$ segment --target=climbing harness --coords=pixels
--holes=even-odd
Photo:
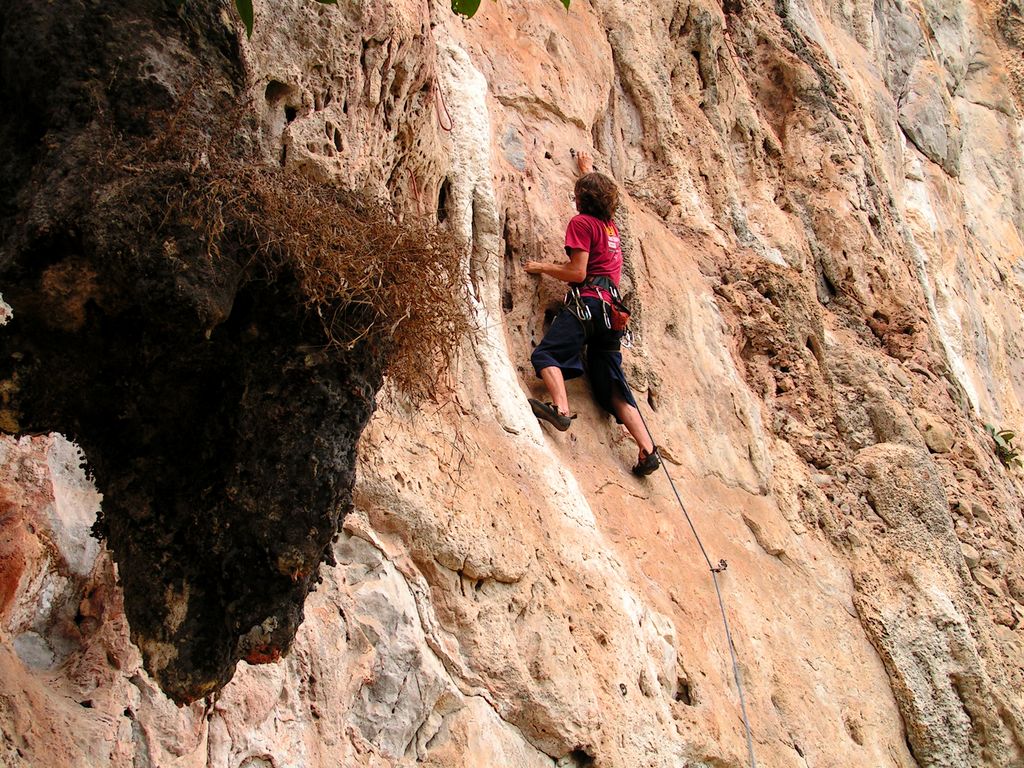
[[[606,329],[618,332],[626,330],[631,313],[623,301],[617,287],[608,276],[588,276],[579,287],[592,287],[597,289],[599,297],[604,305],[603,311]],[[608,300],[604,296],[603,291],[608,293]]]
[[[576,317],[583,327],[585,337],[588,341],[594,336],[594,320],[592,311],[581,298],[579,290],[584,284],[571,286],[563,299],[564,308]],[[613,319],[610,313],[610,304],[602,299],[602,319],[607,329],[619,332],[612,324]],[[622,334],[618,341],[622,348],[633,348],[633,338],[632,331],[627,327],[621,330]]]
[[[573,302],[583,307],[586,317],[585,321],[578,311],[570,309],[583,323],[589,338],[592,328],[586,324],[592,320],[590,311],[583,303],[579,293],[580,288],[591,287],[597,289],[597,297],[602,303],[602,318],[605,328],[622,335],[620,342],[624,348],[633,348],[633,336],[628,324],[631,313],[623,301],[616,286],[608,276],[589,276],[582,282],[571,286],[566,296],[566,306],[570,308],[570,295]]]
[[[594,322],[593,315],[590,309],[581,299],[578,287],[571,287],[563,300],[564,308],[576,317],[583,327],[586,340],[592,339],[594,329]],[[629,349],[633,347],[634,338],[631,329],[627,327],[621,333],[618,342],[621,347]],[[602,301],[602,319],[606,328],[612,329],[612,320],[609,313],[609,303]]]
[[[737,687],[742,718],[745,730],[751,768],[757,768],[752,733],[745,704],[745,699],[735,647],[730,629],[723,598],[718,579],[718,575],[727,569],[728,563],[721,558],[717,566],[712,563],[693,522],[685,507],[664,460],[660,464],[673,491],[676,499],[711,573],[724,627],[732,664],[734,679]],[[637,409],[644,427],[653,444],[657,443],[641,411]]]

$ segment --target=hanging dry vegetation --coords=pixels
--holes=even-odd
[[[415,398],[435,397],[468,325],[460,254],[453,236],[426,217],[406,214],[400,219],[388,204],[368,195],[309,180],[299,174],[258,162],[255,149],[242,138],[254,133],[237,114],[207,134],[195,128],[201,121],[172,114],[165,134],[145,142],[113,141],[104,165],[119,176],[128,171],[130,181],[119,185],[118,192],[103,201],[104,207],[120,209],[122,220],[137,229],[124,238],[126,243],[162,238],[165,254],[182,238],[199,238],[212,265],[227,259],[249,274],[271,280],[294,276],[309,308],[320,319],[325,335],[324,353],[366,341],[387,360],[385,372],[400,389]]]

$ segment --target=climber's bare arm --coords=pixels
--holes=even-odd
[[[589,258],[589,251],[574,249],[569,252],[569,264],[557,264],[544,262],[528,261],[525,266],[525,271],[530,274],[547,275],[563,282],[572,283],[582,282],[586,276],[586,270]]]

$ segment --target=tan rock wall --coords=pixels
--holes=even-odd
[[[748,763],[729,655],[709,574],[663,475],[633,479],[631,443],[575,381],[568,390],[579,417],[564,435],[537,426],[524,399],[539,389],[527,360],[560,289],[522,273],[524,259],[558,259],[573,175],[569,147],[590,150],[627,193],[621,217],[638,344],[627,355],[627,371],[709,554],[730,564],[721,576],[760,766],[1012,766],[1024,761],[1020,627],[1024,597],[1020,476],[1000,466],[982,424],[1016,428],[1024,418],[1021,355],[1022,125],[1013,9],[951,3],[575,2],[568,14],[555,1],[486,2],[472,21],[411,1],[330,6],[290,0],[257,7],[257,32],[242,49],[269,161],[390,195],[406,210],[436,214],[463,239],[475,329],[451,372],[451,399],[412,407],[390,389],[362,441],[358,499],[291,655],[280,664],[242,669],[218,701],[177,711],[148,682],[127,639],[110,562],[74,536],[86,493],[47,479],[78,475],[47,438],[5,446],[6,524],[18,527],[3,557],[4,758],[12,765],[311,766],[740,766]]]

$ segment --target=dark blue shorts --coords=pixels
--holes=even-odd
[[[612,415],[616,415],[612,406],[613,395],[616,390],[625,402],[635,407],[636,404],[623,372],[620,344],[623,333],[606,329],[603,319],[603,303],[598,298],[583,298],[593,318],[590,338],[588,340],[583,323],[567,309],[563,309],[555,318],[540,344],[533,351],[531,361],[539,378],[541,369],[551,366],[560,368],[565,379],[569,380],[587,373],[595,399],[599,405]]]

